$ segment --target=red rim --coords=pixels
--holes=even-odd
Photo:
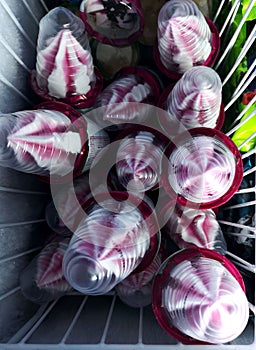
[[[65,176],[36,176],[42,181],[48,183],[64,183],[71,180],[76,177],[80,175],[85,164],[89,148],[88,141],[88,135],[86,131],[87,127],[86,121],[79,112],[74,109],[69,105],[65,104],[61,102],[53,101],[49,101],[47,102],[43,102],[35,106],[34,109],[45,109],[58,111],[66,115],[70,119],[72,123],[72,127],[75,131],[79,131],[79,134],[81,138],[82,145],[83,145],[80,153],[77,157],[74,166],[74,170],[70,173]]]
[[[209,19],[210,18],[205,17],[206,21],[209,26],[212,33],[212,49],[210,54],[206,60],[202,65],[212,67],[214,64],[218,56],[220,48],[220,39],[218,30],[214,23]],[[170,71],[164,66],[160,58],[160,56],[158,48],[158,41],[156,40],[153,50],[153,56],[156,64],[160,71],[167,77],[168,77],[174,81],[176,81],[180,79],[180,78],[183,74]]]
[[[205,345],[211,343],[204,342],[190,337],[180,331],[171,323],[171,319],[164,310],[162,306],[162,287],[166,285],[166,280],[170,275],[171,270],[176,266],[182,262],[196,257],[203,257],[212,259],[220,262],[233,276],[238,282],[244,292],[245,292],[245,287],[243,279],[240,273],[237,269],[228,259],[217,252],[203,248],[195,247],[191,247],[193,248],[184,249],[174,254],[167,258],[163,264],[162,264],[153,281],[152,292],[152,305],[155,316],[158,322],[163,329],[172,337],[184,344],[197,345]]]
[[[90,91],[86,94],[82,95],[77,95],[59,99],[51,96],[49,95],[44,91],[39,88],[36,79],[36,70],[32,70],[30,78],[30,84],[33,90],[36,94],[38,96],[43,100],[46,101],[53,101],[65,103],[71,105],[72,107],[80,109],[92,107],[97,97],[101,91],[103,87],[103,78],[101,74],[98,69],[95,68],[94,70],[96,78],[95,84],[94,85]]]
[[[139,30],[136,32],[132,34],[127,38],[116,39],[112,39],[108,38],[102,34],[101,34],[96,31],[88,24],[86,14],[84,10],[82,7],[83,2],[81,3],[80,8],[80,17],[84,23],[86,30],[91,37],[105,44],[115,46],[122,46],[129,45],[136,41],[142,34],[144,30],[144,17],[141,6],[139,1],[135,0],[132,0],[133,4],[132,4],[136,10],[137,13],[139,18]]]
[[[157,107],[165,111],[166,111],[166,113],[163,114],[159,113],[158,116],[159,123],[163,130],[167,130],[165,131],[170,132],[172,131],[169,127],[168,121],[166,119],[166,115],[167,111],[166,110],[166,102],[169,95],[173,89],[175,85],[175,83],[173,83],[166,88],[160,96],[159,100],[158,101]],[[221,103],[220,110],[216,125],[213,129],[220,130],[221,130],[222,127],[224,123],[225,118],[225,114],[224,105],[222,101]]]
[[[134,204],[139,210],[146,221],[150,230],[150,246],[148,250],[140,263],[137,267],[132,273],[137,273],[142,271],[149,266],[152,261],[157,254],[160,248],[161,240],[160,229],[158,223],[157,218],[152,208],[144,201],[137,197],[126,192],[118,191],[109,191],[108,193],[104,192],[91,197],[81,204],[82,208],[86,211],[89,207],[95,203],[99,203],[107,198],[113,197],[116,201],[125,201],[129,198],[130,203]]]
[[[214,138],[216,137],[220,140],[227,146],[234,156],[236,160],[236,166],[235,175],[232,183],[228,191],[221,197],[215,200],[204,203],[198,203],[190,201],[178,194],[176,194],[177,198],[177,203],[191,208],[202,209],[211,209],[222,206],[224,204],[232,197],[239,188],[243,178],[243,164],[241,155],[237,147],[231,139],[219,130],[208,128],[203,127],[199,127],[188,130],[189,134],[193,137],[194,136],[202,135],[207,136]],[[168,146],[165,152],[165,155],[163,163],[163,170],[161,179],[163,187],[165,188],[167,194],[172,198],[175,196],[175,191],[171,186],[168,180],[168,161],[169,157],[173,151],[184,137],[184,132],[176,137],[174,139]]]

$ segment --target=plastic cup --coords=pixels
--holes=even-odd
[[[44,16],[40,22],[37,46],[37,58],[36,69],[32,71],[31,80],[31,85],[35,92],[44,100],[58,100],[62,102],[66,102],[80,108],[90,107],[94,102],[97,95],[102,87],[102,78],[99,72],[94,70],[93,60],[86,32],[82,20],[66,8],[60,7],[56,7]]]
[[[52,181],[58,182],[67,181],[71,178],[76,177],[88,169],[100,150],[109,142],[108,136],[103,131],[98,132],[94,124],[81,116],[81,114],[66,104],[54,102],[46,102],[35,107],[35,109],[2,115],[0,122],[3,136],[2,139],[0,155],[0,162],[1,166],[12,168],[23,172],[35,174],[40,176],[47,182],[51,176]],[[89,141],[96,139],[94,143]]]
[[[241,183],[243,175],[243,166],[241,156],[235,144],[224,134],[220,131],[208,128],[195,128],[190,130],[190,136],[186,133],[178,136],[167,148],[165,153],[168,161],[164,161],[163,166],[164,167],[162,179],[163,185],[167,192],[173,197],[173,192],[177,194],[177,202],[185,206],[203,209],[208,209],[217,207],[228,201],[238,189]]]
[[[94,295],[103,294],[109,291],[136,269],[140,271],[139,267],[144,268],[150,263],[157,253],[159,246],[159,237],[156,233],[156,226],[152,227],[152,222],[147,220],[148,216],[153,215],[154,226],[156,223],[156,219],[151,208],[144,202],[133,197],[135,201],[126,201],[127,195],[121,192],[110,192],[112,199],[104,199],[105,194],[99,195],[102,198],[98,204],[91,198],[91,205],[85,204],[87,217],[82,221],[71,239],[70,244],[64,256],[63,263],[63,268],[64,274],[67,280],[74,288],[82,293]],[[136,207],[135,202],[141,203]]]
[[[64,278],[62,270],[62,261],[64,253],[67,248],[70,239],[65,239],[56,239],[45,246],[42,250],[29,264],[22,272],[20,278],[20,284],[22,292],[26,298],[36,303],[41,304],[51,301],[60,297],[73,290],[72,288]]]
[[[134,123],[141,124],[148,117],[151,110],[150,105],[154,105],[157,103],[161,90],[161,84],[158,78],[148,69],[141,67],[126,67],[119,72],[112,83],[109,84],[99,95],[96,100],[94,107],[97,108],[102,107],[95,114],[95,121],[103,127],[119,129],[124,127],[124,124]]]
[[[149,131],[137,131],[128,135],[121,140],[117,153],[116,160],[116,170],[119,182],[125,188],[130,191],[137,192],[145,192],[155,187],[159,184],[161,169],[161,162],[164,152],[165,145],[164,141],[159,138]]]
[[[105,44],[116,46],[122,46],[131,44],[142,34],[144,27],[144,19],[140,3],[138,0],[124,1],[113,1],[105,0],[101,1],[97,0],[85,0],[81,2],[80,9],[80,15],[85,24],[87,31],[91,37]]]
[[[249,313],[249,308],[242,277],[239,272],[229,260],[216,252],[205,249],[195,248],[191,248],[179,252],[168,258],[161,266],[154,280],[153,287],[153,310],[158,321],[168,334],[185,344],[202,344],[206,343],[219,344],[226,343],[233,340],[239,336],[245,328],[248,321]]]
[[[158,37],[154,52],[155,61],[159,69],[166,75],[174,79],[178,79],[183,73],[194,66],[203,65],[211,66],[216,58],[220,47],[219,37],[217,29],[211,21],[205,18],[193,1],[187,0],[181,2],[177,0],[169,0],[160,10],[158,18]]]
[[[138,273],[133,273],[121,282],[116,286],[116,291],[121,301],[131,307],[137,308],[138,307],[144,307],[151,304],[152,298],[152,281],[162,262],[164,257],[165,253],[164,249],[160,249],[158,253],[152,262],[145,270]]]

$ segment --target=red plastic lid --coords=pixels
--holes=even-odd
[[[152,207],[145,201],[127,192],[117,191],[110,191],[107,193],[98,193],[94,195],[88,199],[81,205],[84,211],[88,210],[91,206],[95,204],[99,204],[107,199],[111,199],[112,198],[117,201],[129,201],[133,205],[140,211],[148,226],[150,231],[150,246],[142,261],[138,266],[132,273],[137,273],[143,271],[147,267],[148,267],[154,258],[158,253],[161,241],[161,236],[157,218]]]
[[[140,2],[141,1],[135,0],[129,0],[129,2],[125,3],[127,2],[121,3],[125,6],[129,5],[133,7],[136,11],[139,19],[139,29],[135,32],[130,35],[119,38],[113,39],[106,36],[93,29],[88,22],[85,10],[83,7],[83,2],[81,3],[80,8],[80,17],[84,23],[85,25],[86,30],[91,37],[97,40],[102,43],[114,46],[122,46],[129,45],[138,39],[142,34],[144,30],[144,17]]]
[[[88,143],[87,124],[86,120],[82,116],[79,112],[72,108],[70,105],[55,101],[44,102],[39,104],[34,107],[34,109],[45,109],[58,111],[64,114],[71,120],[72,124],[70,127],[72,130],[79,131],[80,139],[81,137],[82,148],[80,153],[77,157],[74,166],[74,171],[65,176],[57,176],[55,175],[50,177],[44,176],[36,176],[44,182],[49,183],[64,183],[71,180],[76,177],[80,175],[85,164],[87,158],[89,147]]]
[[[169,95],[173,89],[175,85],[175,83],[173,83],[166,88],[160,96],[160,97],[158,101],[157,107],[166,111],[167,111],[167,107],[166,105],[167,99]],[[220,108],[220,112],[217,121],[216,125],[213,129],[221,130],[222,127],[224,123],[225,118],[225,114],[224,105],[222,101]],[[162,128],[168,132],[169,132],[173,131],[171,130],[166,117],[168,115],[165,113],[161,113],[161,111],[158,115],[159,122]]]
[[[72,95],[68,97],[58,99],[49,95],[44,91],[40,89],[37,83],[36,78],[36,70],[32,70],[30,78],[30,83],[33,90],[42,100],[47,101],[56,101],[68,104],[75,108],[80,109],[92,107],[97,97],[101,91],[103,87],[103,78],[100,72],[95,67],[95,72],[96,80],[90,91],[86,94],[80,95]]]
[[[220,48],[220,39],[218,30],[214,23],[209,19],[210,18],[205,17],[206,21],[209,26],[212,33],[212,41],[211,43],[212,49],[210,54],[206,60],[202,65],[205,66],[212,67],[214,64],[218,56]],[[176,81],[180,79],[180,78],[183,74],[170,71],[164,66],[160,58],[160,56],[158,48],[158,41],[156,40],[153,51],[153,54],[155,62],[160,71],[167,77],[174,81]]]
[[[166,192],[171,198],[175,198],[175,192],[168,180],[168,171],[169,164],[168,160],[171,154],[184,139],[187,138],[188,131],[191,137],[195,136],[207,136],[212,138],[216,138],[222,142],[230,151],[233,154],[236,161],[236,166],[234,178],[232,183],[226,193],[219,198],[211,201],[202,203],[198,203],[190,201],[183,197],[179,194],[176,194],[177,198],[177,203],[191,208],[204,209],[210,209],[214,208],[219,207],[228,201],[233,196],[240,186],[243,178],[243,164],[241,155],[237,147],[231,139],[219,130],[208,128],[203,127],[199,127],[188,130],[185,134],[183,133],[174,138],[167,148],[165,152],[165,156],[163,159],[163,170],[161,180],[164,188]]]
[[[172,319],[165,310],[163,306],[162,299],[162,290],[166,285],[170,277],[171,272],[173,268],[184,261],[189,260],[200,257],[208,258],[220,262],[233,276],[238,282],[244,292],[245,292],[245,287],[243,279],[240,273],[234,265],[225,257],[219,253],[215,251],[197,247],[192,247],[187,249],[184,249],[174,254],[167,258],[161,266],[153,281],[152,294],[152,305],[155,316],[161,327],[172,337],[184,344],[197,345],[205,345],[209,343],[194,339],[187,335],[183,333],[172,324]]]

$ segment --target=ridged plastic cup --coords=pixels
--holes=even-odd
[[[31,79],[32,88],[43,100],[58,100],[62,102],[66,102],[78,108],[86,108],[92,106],[97,95],[102,87],[102,78],[99,72],[94,70],[93,60],[87,36],[84,25],[81,19],[73,14],[71,11],[63,7],[55,7],[40,20],[37,48],[37,56],[36,69],[32,72]]]
[[[80,5],[80,15],[86,27],[87,31],[91,37],[105,44],[116,46],[122,46],[131,44],[142,34],[144,27],[144,18],[140,3],[138,0],[123,1],[95,0],[83,0]]]
[[[102,131],[92,122],[82,117],[82,115],[70,106],[59,102],[46,102],[34,107],[34,110],[21,111],[10,114],[6,114],[2,115],[0,121],[2,134],[0,148],[0,165],[24,172],[41,176],[44,181],[49,181],[50,176],[52,181],[59,182],[68,181],[88,170],[99,151],[108,144],[109,140],[107,134]]]
[[[195,248],[189,248],[181,251],[171,256],[162,264],[154,280],[153,287],[153,310],[158,321],[168,334],[185,344],[203,344],[207,343],[216,344],[220,344],[230,342],[239,336],[243,331],[247,325],[249,314],[249,307],[245,292],[243,280],[239,272],[229,260],[216,252],[205,249]]]
[[[153,214],[151,208],[143,201],[139,206],[135,206],[135,202],[125,201],[127,197],[123,192],[110,192],[116,200],[110,199],[103,199],[106,195],[101,195],[102,199],[98,204],[93,200],[86,210],[87,217],[81,223],[72,238],[63,260],[63,269],[64,275],[72,287],[82,293],[92,295],[98,295],[107,293],[132,272],[142,264],[144,259],[148,259],[147,264],[149,264],[157,253],[159,247],[159,243],[155,242],[156,234],[152,235],[152,230],[145,216]],[[152,237],[154,242],[152,250]],[[146,255],[150,251],[150,256]]]
[[[158,36],[156,44],[154,48],[154,55],[157,66],[165,75],[176,80],[186,71],[194,66],[204,65],[211,66],[216,59],[219,49],[219,37],[217,29],[211,21],[205,18],[194,2],[189,0],[182,1],[176,0],[169,0],[160,10],[158,18]]]
[[[219,76],[212,68],[203,66],[193,67],[184,73],[180,80],[175,84],[166,101],[166,109],[169,114],[174,116],[188,129],[201,126],[205,127],[216,128],[221,111],[222,95],[222,84]]]
[[[158,185],[160,180],[161,166],[161,161],[164,153],[165,143],[155,135],[149,131],[135,131],[122,139],[117,151],[116,162],[116,170],[119,182],[125,188],[130,191],[137,192],[144,192],[149,190]]]
[[[116,286],[116,291],[118,296],[122,302],[131,307],[137,308],[146,306],[151,304],[152,300],[152,281],[162,262],[166,253],[161,247],[158,253],[150,265],[146,269],[142,271],[137,273],[133,273],[121,282]]]
[[[102,107],[95,112],[95,122],[103,127],[107,127],[109,129],[123,129],[125,124],[134,123],[141,124],[148,118],[151,111],[150,105],[156,105],[161,93],[161,83],[157,76],[148,69],[141,67],[126,67],[119,71],[112,83],[109,84],[98,96],[95,103],[94,108]],[[122,124],[121,126],[117,124]]]
[[[238,189],[241,183],[243,175],[243,166],[241,156],[235,144],[225,134],[220,131],[208,128],[195,128],[188,131],[190,133],[181,134],[174,138],[166,150],[166,156],[163,163],[162,182],[167,194],[172,197],[175,192],[177,196],[177,202],[185,206],[203,209],[208,209],[217,207],[228,201]]]
[[[72,287],[67,282],[63,275],[62,268],[62,261],[64,253],[68,246],[69,240],[68,238],[65,239],[57,238],[55,240],[47,244],[41,251],[29,264],[22,272],[20,276],[20,284],[22,292],[26,298],[38,304],[42,304],[58,298],[72,291]]]

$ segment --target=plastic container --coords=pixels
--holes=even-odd
[[[0,244],[0,348],[8,350],[45,349],[49,350],[76,349],[90,350],[109,349],[150,349],[159,350],[190,349],[191,346],[182,345],[163,331],[156,321],[150,306],[139,309],[132,309],[122,303],[114,294],[92,297],[83,296],[73,293],[58,300],[40,307],[23,297],[21,293],[18,277],[23,269],[41,249],[45,240],[46,226],[44,216],[44,209],[51,200],[49,186],[32,176],[1,167],[0,176]],[[1,50],[0,83],[1,96],[0,109],[2,113],[10,113],[35,106],[35,99],[29,88],[29,73],[34,67],[36,55],[36,44],[39,20],[46,12],[43,0],[1,0],[0,12],[1,24],[0,46]],[[241,257],[241,250],[235,253],[229,248],[227,257],[231,259],[242,273],[248,286],[250,313],[250,318],[244,333],[229,344],[218,345],[219,349],[236,350],[251,350],[256,347],[255,336],[255,297],[254,293],[255,277],[255,262]],[[229,237],[238,237],[236,230],[246,229],[246,233],[241,236],[245,241],[248,236],[255,247],[255,224],[245,225],[229,218],[226,214],[220,223],[231,230]],[[246,199],[238,204],[237,210],[255,207],[255,188],[253,184],[245,187],[243,192],[252,194],[252,199]],[[244,179],[255,175],[255,169],[251,168],[244,173]],[[228,0],[218,7],[220,12],[225,8],[231,8]],[[201,349],[210,350],[216,349],[216,345],[204,345]],[[244,159],[250,156],[245,153]],[[252,159],[256,156],[252,153]]]

